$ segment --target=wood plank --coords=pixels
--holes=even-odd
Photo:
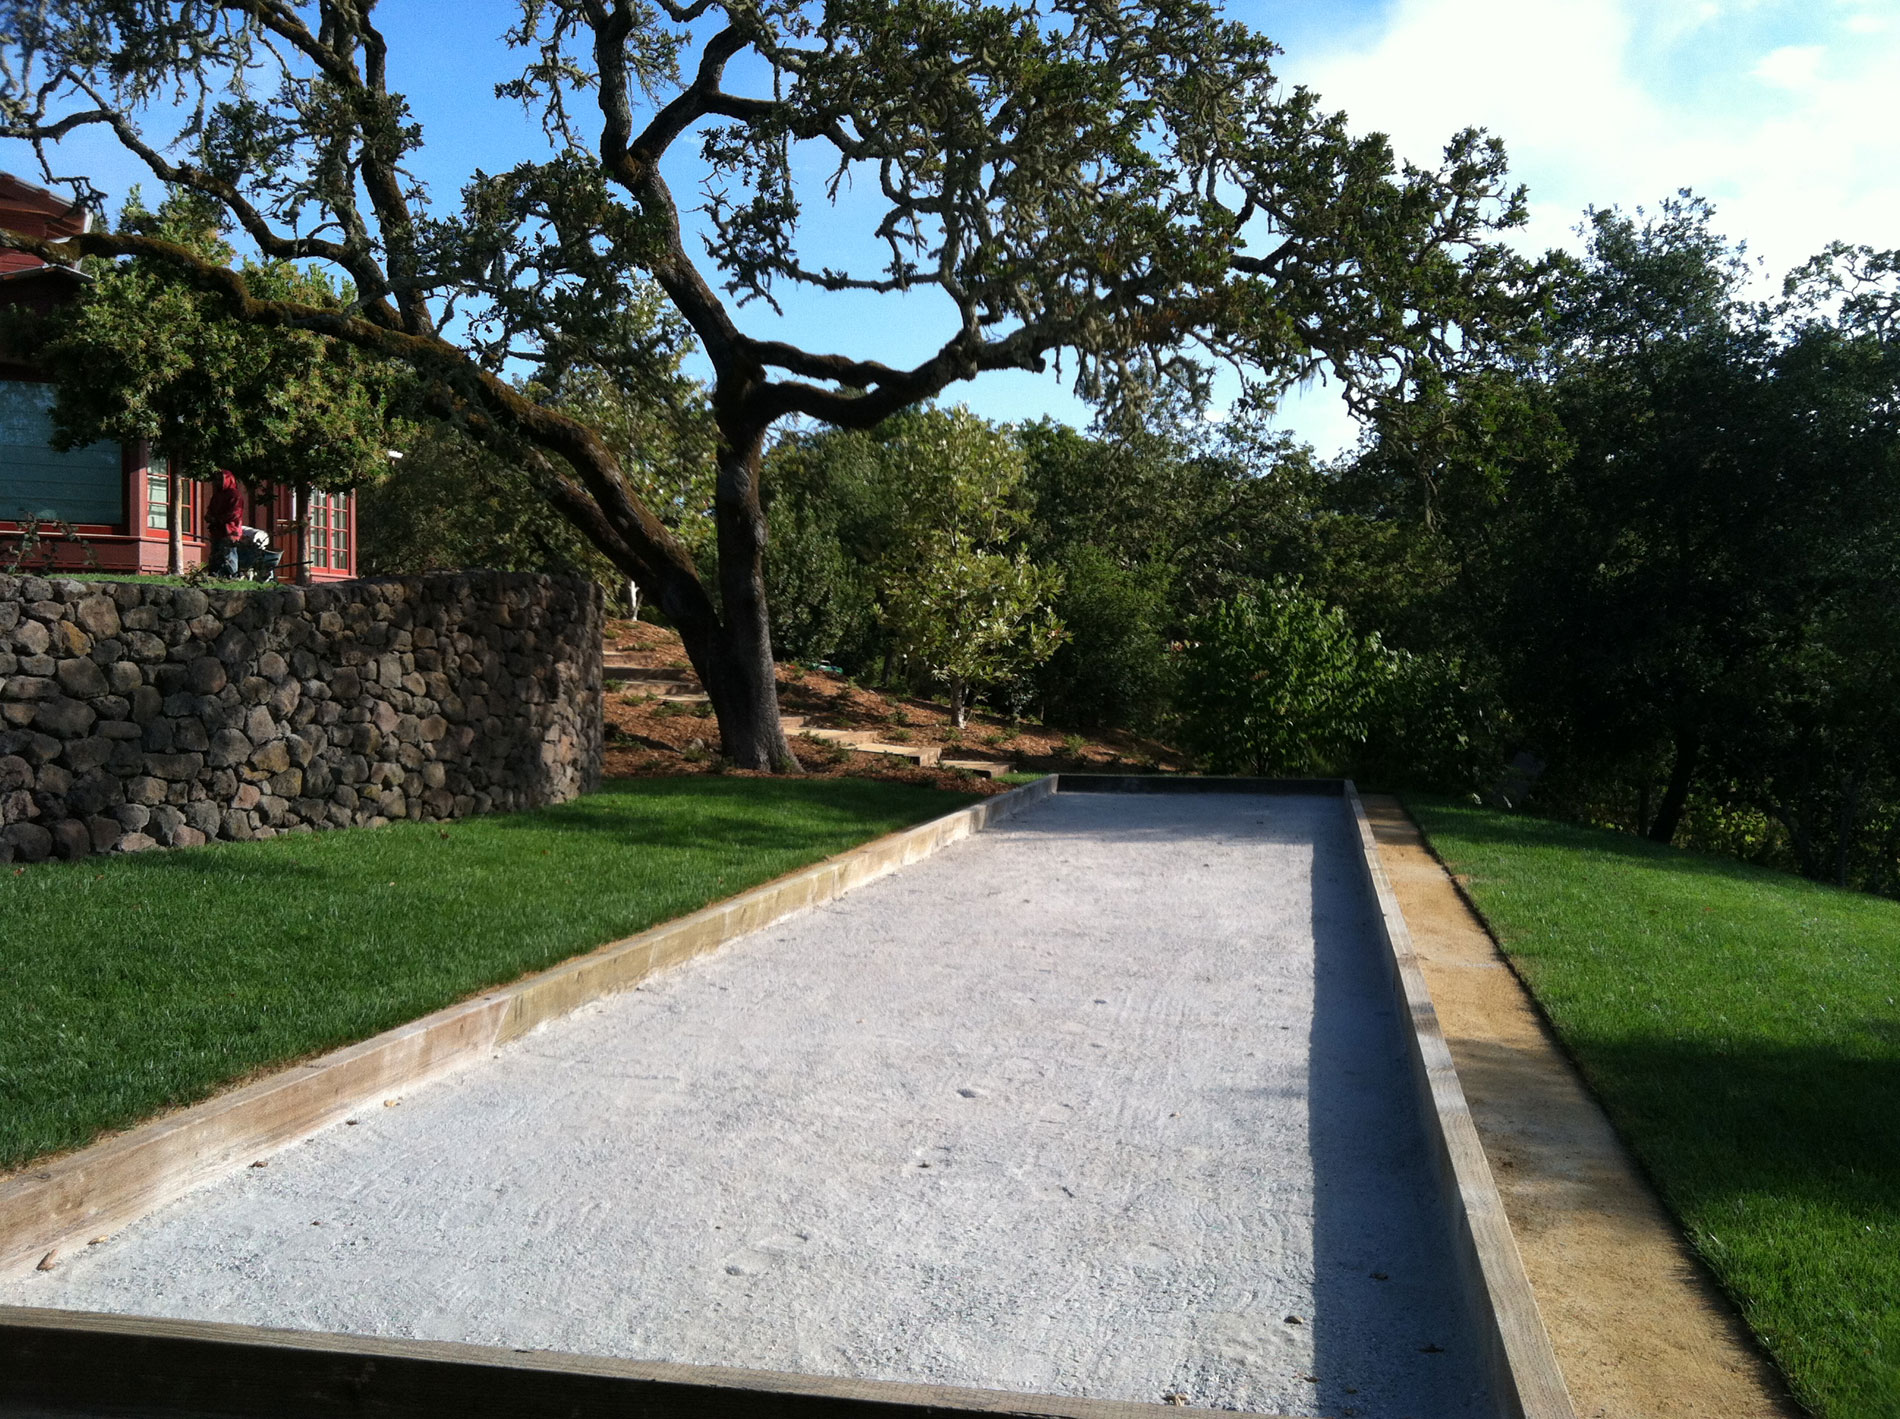
[[[1214,1412],[1154,1404],[623,1360],[444,1343],[314,1334],[235,1325],[0,1307],[0,1411],[78,1414],[135,1413],[149,1419],[268,1416],[272,1419],[431,1419],[435,1416],[504,1416],[508,1419],[584,1419],[637,1415],[644,1419],[716,1419],[721,1416],[815,1419],[819,1416],[906,1419],[972,1414],[1079,1419],[1147,1419]]]
[[[1487,1351],[1493,1385],[1502,1419],[1576,1419],[1576,1414],[1522,1262],[1405,923],[1378,852],[1372,829],[1355,786],[1344,784],[1347,809],[1355,821],[1362,870],[1375,901],[1401,1015],[1409,1024],[1408,1041],[1428,1133],[1439,1145],[1440,1194],[1466,1271],[1466,1284]]]
[[[1254,778],[1234,776],[1206,776],[1063,773],[1059,791],[1067,793],[1185,793],[1286,794],[1341,796],[1346,790],[1347,780],[1326,778]]]

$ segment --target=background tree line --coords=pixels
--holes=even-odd
[[[1749,299],[1752,268],[1700,200],[1682,194],[1649,213],[1590,212],[1583,254],[1554,268],[1543,317],[1507,355],[1379,405],[1358,449],[1325,463],[1247,406],[1219,424],[1180,386],[1123,387],[1087,432],[1050,422],[994,426],[959,406],[918,405],[865,430],[794,424],[767,449],[761,469],[771,636],[779,657],[833,665],[864,681],[1081,728],[1125,727],[1174,739],[1212,769],[1249,773],[1349,772],[1370,783],[1476,794],[1777,863],[1841,883],[1900,893],[1900,585],[1900,330],[1894,254],[1835,247],[1789,277],[1778,300]],[[533,474],[420,408],[418,384],[401,369],[296,332],[237,334],[211,301],[153,262],[98,265],[87,301],[30,334],[63,384],[58,419],[64,438],[148,437],[195,470],[233,461],[269,477],[361,489],[364,566],[372,572],[475,565],[584,571],[621,591],[623,574],[550,507]],[[715,561],[716,426],[705,390],[681,371],[688,339],[655,303],[623,314],[658,355],[637,387],[578,361],[521,378],[534,397],[593,430],[671,533],[701,561]],[[216,251],[216,214],[177,193],[154,213],[132,203],[121,225]],[[334,303],[349,299],[282,264],[252,275]]]

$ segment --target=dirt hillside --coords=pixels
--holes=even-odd
[[[989,776],[990,772],[1177,772],[1187,764],[1169,747],[1119,730],[1084,734],[1025,721],[1016,723],[986,711],[972,711],[967,727],[957,730],[944,703],[880,693],[829,672],[783,663],[778,668],[778,690],[793,747],[808,774],[893,778],[970,792],[996,792],[1008,786]],[[615,777],[733,772],[720,763],[718,729],[676,634],[650,623],[615,620],[606,625],[606,774]],[[996,766],[983,770],[920,764],[894,754],[865,752],[822,734],[857,732],[895,750],[937,750],[942,758]]]

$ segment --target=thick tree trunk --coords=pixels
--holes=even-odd
[[[181,575],[183,570],[182,540],[183,478],[175,471],[167,471],[167,516],[168,538],[167,567],[169,575]]]
[[[959,728],[965,727],[967,720],[967,685],[965,679],[959,678],[951,678],[950,685],[951,711],[953,724]]]
[[[293,490],[293,511],[295,546],[293,550],[295,561],[294,579],[298,584],[307,585],[311,584],[310,527],[311,511],[308,485],[299,484]]]
[[[747,424],[728,429],[722,421],[715,505],[719,561],[718,574],[721,601],[718,628],[709,641],[707,664],[695,660],[719,721],[723,754],[735,767],[776,772],[796,772],[801,769],[781,725],[764,582],[766,521],[758,493],[764,428]]]
[[[1664,844],[1671,842],[1680,823],[1692,785],[1700,751],[1699,741],[1694,737],[1678,734],[1676,742],[1676,751],[1669,781],[1655,819],[1646,834],[1650,840]]]
[[[1852,842],[1855,834],[1862,780],[1861,770],[1857,769],[1844,777],[1837,816],[1834,873],[1835,884],[1843,888],[1848,886]]]
[[[720,727],[722,756],[735,767],[770,772],[801,772],[780,721],[763,575],[766,523],[760,500],[759,473],[767,422],[744,413],[744,380],[724,392],[716,385],[714,400],[720,434],[715,498],[718,556],[718,606],[679,539],[628,494],[618,462],[592,431],[560,414],[531,404],[497,383],[484,386],[480,417],[468,419],[468,407],[445,393],[433,399],[431,412],[464,418],[472,435],[504,455],[520,459],[524,443],[535,453],[526,461],[551,504],[609,558],[672,623],[709,697]],[[572,469],[572,478],[554,460]]]

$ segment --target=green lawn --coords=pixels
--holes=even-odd
[[[1900,952],[1900,904],[1611,833],[1425,800],[1408,803],[1444,861],[1470,878],[1469,891],[1667,1201],[1807,1403],[1832,1419],[1900,1416]]]
[[[963,806],[963,797],[913,785],[866,780],[691,777],[620,782],[558,808],[444,824],[405,824],[0,871],[0,1171],[201,1096],[250,1071],[369,1036],[491,986],[679,915],[862,842]]]

